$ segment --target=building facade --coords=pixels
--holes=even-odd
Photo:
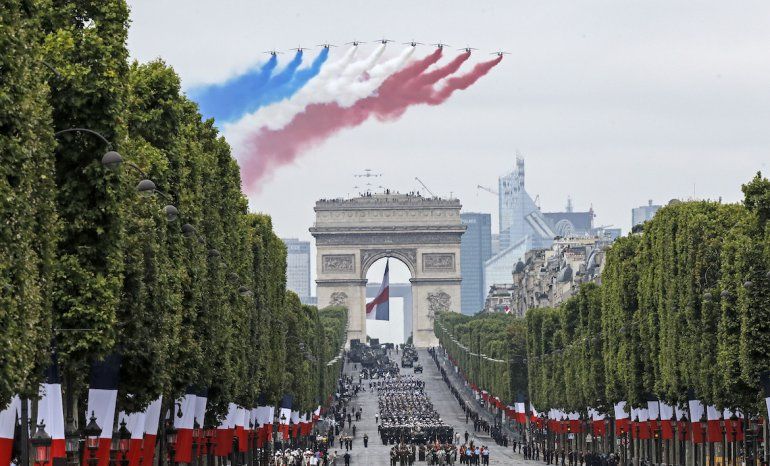
[[[653,218],[656,213],[662,206],[660,205],[653,205],[653,201],[649,199],[648,204],[649,205],[637,207],[632,209],[632,228],[635,226],[640,225],[649,220]]]
[[[461,313],[468,315],[473,315],[483,309],[486,292],[484,278],[484,264],[492,255],[491,215],[487,213],[479,213],[469,212],[460,214],[462,224],[466,225],[466,230],[461,239],[461,273],[462,277],[461,292]]]
[[[523,259],[516,263],[512,271],[512,285],[490,287],[486,312],[501,312],[501,298],[506,300],[504,304],[510,308],[510,312],[523,317],[529,309],[543,307],[555,307],[575,294],[582,283],[598,283],[604,266],[606,250],[612,242],[605,237],[575,237],[573,238],[559,238],[547,249],[533,249],[525,253]],[[511,296],[504,296],[507,292]]]
[[[300,298],[303,304],[311,304],[311,261],[310,241],[301,241],[295,238],[286,238],[282,240],[286,246],[287,250],[287,266],[286,270],[287,288],[296,293]]]

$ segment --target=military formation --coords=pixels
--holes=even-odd
[[[436,411],[425,391],[425,382],[417,379],[413,376],[409,375],[383,379],[372,383],[377,392],[378,397],[379,419],[378,431],[383,444],[387,445],[404,444],[415,444],[422,445],[434,442],[451,443],[454,434],[453,428],[445,424]]]

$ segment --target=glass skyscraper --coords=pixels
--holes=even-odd
[[[310,241],[301,241],[295,238],[282,239],[287,248],[287,267],[286,271],[287,279],[287,288],[296,293],[302,302],[306,304],[310,302],[311,288],[310,247]]]
[[[484,275],[484,264],[492,256],[491,215],[486,213],[472,213],[460,213],[461,221],[467,228],[461,239],[461,273],[462,277],[461,292],[461,310],[463,314],[470,315],[477,313],[483,309],[486,295]]]

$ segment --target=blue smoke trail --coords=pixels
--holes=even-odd
[[[223,83],[205,86],[189,92],[191,98],[199,104],[201,114],[206,118],[213,118],[218,121],[229,121],[239,118],[248,110],[249,104],[248,96],[258,95],[259,91],[268,83],[273,71],[277,65],[277,58],[274,54],[265,64],[249,71],[245,74],[231,79]]]
[[[313,61],[310,66],[294,73],[293,78],[289,82],[284,81],[280,86],[271,86],[273,79],[263,93],[262,92],[256,102],[256,107],[249,111],[253,111],[261,107],[289,98],[320,72],[320,68],[327,59],[329,54],[329,48],[324,48]],[[278,75],[274,79],[278,80]]]

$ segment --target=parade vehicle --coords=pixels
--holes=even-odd
[[[414,365],[414,373],[421,373],[423,372],[423,368],[421,364],[420,365],[419,363]]]

